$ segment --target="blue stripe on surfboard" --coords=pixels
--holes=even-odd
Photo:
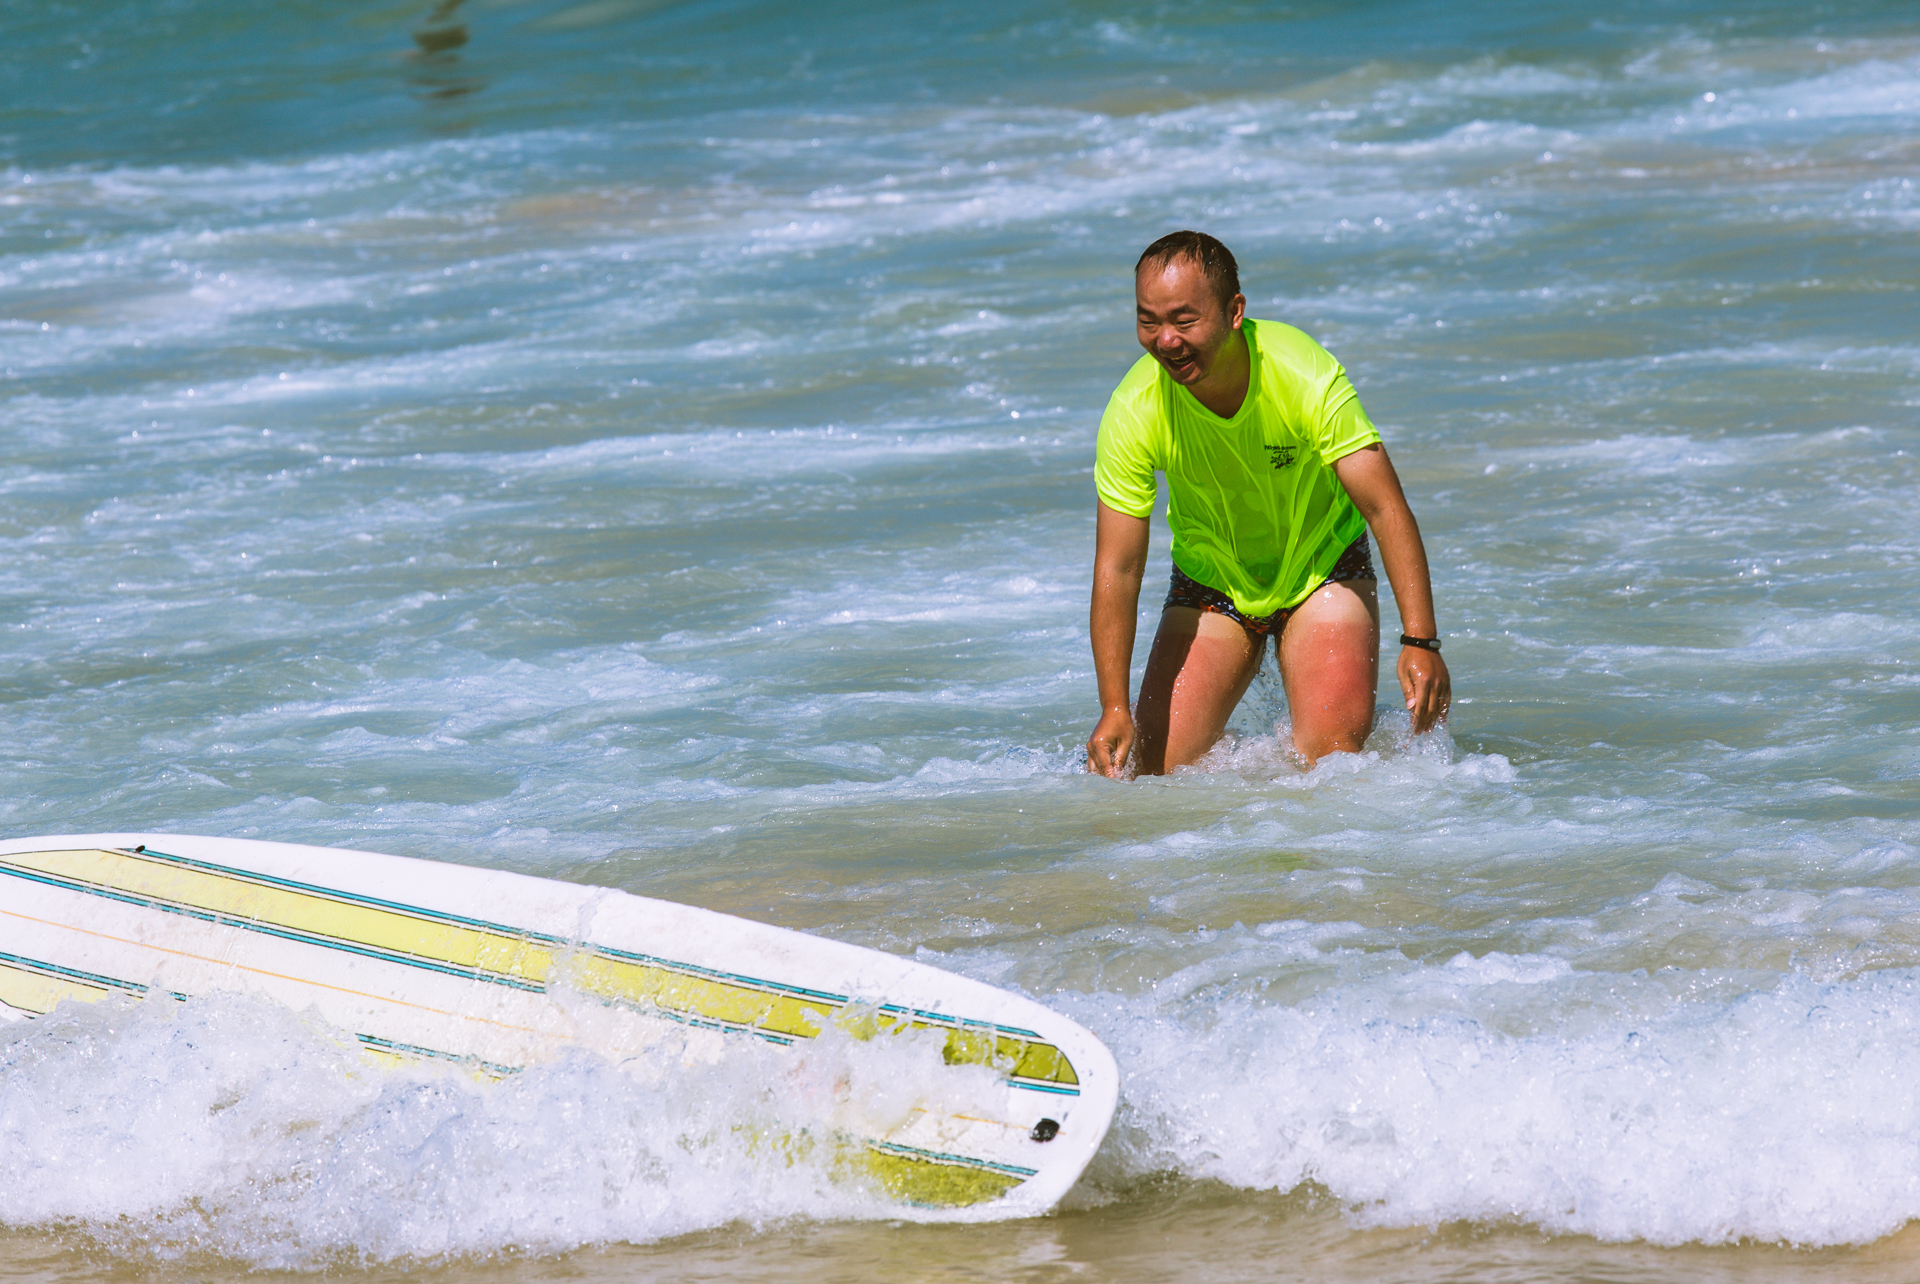
[[[122,891],[0,864],[0,872],[49,886],[251,932],[466,979],[496,984],[533,993],[546,993],[543,985],[485,971],[399,954],[340,939],[309,934],[251,920],[224,915],[155,898],[142,897]]]
[[[116,989],[139,995],[149,994],[152,988],[145,984],[69,967],[0,950],[0,964],[29,972],[83,983],[103,989]],[[507,1066],[481,1060],[468,1055],[404,1043],[365,1033],[356,1033],[355,1038],[366,1045],[390,1052],[472,1064],[501,1076],[520,1072],[521,1067]],[[170,997],[187,1002],[188,995],[167,990]],[[761,1036],[784,1044],[792,1041],[772,1034]],[[715,1026],[713,1022],[692,1022],[700,1025]]]
[[[1048,1081],[1038,1081],[1009,1077],[1004,1080],[1009,1086],[1037,1092],[1076,1097],[1081,1095],[1079,1088]]]
[[[886,1153],[912,1158],[971,1168],[988,1170],[1024,1178],[1036,1175],[1038,1170],[1020,1166],[930,1150],[904,1145],[899,1143],[875,1140],[868,1143],[871,1148]]]
[[[103,988],[120,989],[144,995],[150,987],[140,983],[127,981],[5,952],[0,952],[0,964],[10,964],[28,970],[64,979],[77,981]]]
[[[27,957],[0,951],[0,964],[11,965],[20,969],[100,987],[118,989],[141,995],[151,993],[151,987],[141,983],[107,976]],[[169,997],[184,1002],[189,997],[181,992],[165,991]]]
[[[90,972],[0,950],[0,965],[8,965],[24,971],[85,983],[102,989],[117,989],[145,996],[152,988],[142,983]],[[519,1072],[519,1068],[499,1065],[465,1055],[403,1043],[360,1032],[354,1036],[361,1043],[384,1051],[473,1064],[500,1076]],[[169,991],[171,997],[185,1002],[188,996]]]
[[[940,1023],[950,1024],[957,1027],[991,1029],[1000,1033],[1024,1037],[1036,1041],[1045,1042],[1045,1037],[1037,1032],[1017,1027],[1011,1027],[997,1023],[949,1015],[932,1011],[889,1004],[881,1004],[879,1010],[894,1014],[905,1014]]]
[[[337,938],[317,935],[236,917],[14,866],[0,858],[0,872],[54,887],[308,945],[474,981],[490,983],[530,993],[546,993],[546,986],[498,973],[400,954]],[[117,849],[128,855],[164,861],[225,877],[279,887],[334,900],[369,905],[418,918],[456,923],[519,939],[532,939],[568,947],[573,943],[557,937],[378,898],[364,896],[152,850]],[[803,996],[847,1006],[848,997],[588,943],[587,948],[606,956],[788,995]],[[896,1015],[909,1015],[958,1027],[988,1030],[1045,1041],[1034,1031],[893,1004],[880,1004],[878,1010]],[[711,1020],[656,1005],[653,1010],[679,1023],[698,1028],[747,1033],[784,1047],[794,1040],[744,1024]],[[1078,1088],[1044,1086],[1010,1079],[1009,1084],[1031,1090],[1078,1096]]]
[[[507,1066],[485,1061],[467,1054],[462,1054],[394,1041],[366,1033],[357,1033],[354,1037],[362,1044],[377,1050],[398,1055],[408,1055],[435,1059],[476,1066],[499,1077],[520,1073],[522,1067]]]
[[[104,887],[0,864],[0,872],[49,886],[228,927],[237,928],[302,944],[349,953],[380,961],[513,988],[532,993],[545,993],[545,986],[490,972],[431,961],[416,956],[397,954],[361,944],[214,913]],[[650,1010],[686,1026],[747,1034],[784,1046],[791,1045],[794,1039],[747,1024],[721,1021],[657,1006]]]
[[[606,956],[743,984],[776,992],[819,999],[843,1005],[852,1001],[849,996],[728,972],[664,958],[622,950],[420,906],[365,895],[162,852],[144,846],[139,849],[117,849],[125,854],[162,860],[214,874],[319,896],[324,898],[380,908],[423,919],[456,924],[512,938],[529,940],[566,949],[584,947]]]
[[[528,939],[547,944],[568,945],[572,943],[565,938],[470,917],[303,882],[259,872],[159,851],[143,845],[137,848],[110,849],[129,855],[165,861],[218,875],[316,895],[326,898],[377,907],[431,920],[454,923],[520,939]]]
[[[567,938],[396,901],[383,899],[163,852],[142,846],[139,850],[117,849],[127,854],[163,860],[207,872],[347,902],[377,907],[430,920],[452,923],[515,938],[535,941],[564,948],[585,947],[605,956],[757,988],[778,993],[818,999],[842,1005],[854,1002],[849,996],[760,978]],[[1044,1036],[1027,1029],[892,1004],[880,1004],[878,1010],[959,1026],[974,1026],[1044,1042]]]
[[[774,1033],[752,1025],[726,1022],[710,1018],[697,1016],[662,1007],[650,1010],[663,1017],[691,1027],[727,1032],[747,1034],[781,1046],[791,1046],[795,1041],[795,1037]]]

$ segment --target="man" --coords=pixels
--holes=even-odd
[[[1279,323],[1247,319],[1233,254],[1212,236],[1182,230],[1152,243],[1136,263],[1137,335],[1145,353],[1115,391],[1100,425],[1096,465],[1097,531],[1090,628],[1102,714],[1087,744],[1089,770],[1120,778],[1131,760],[1141,774],[1160,774],[1200,758],[1220,739],[1273,637],[1298,751],[1309,766],[1329,752],[1359,752],[1373,724],[1379,653],[1377,587],[1367,532],[1377,539],[1403,623],[1396,671],[1417,735],[1444,719],[1450,703],[1450,674],[1441,658],[1424,544],[1389,457],[1340,365],[1305,333]],[[1135,711],[1129,707],[1130,670],[1157,470],[1167,475],[1174,570]]]

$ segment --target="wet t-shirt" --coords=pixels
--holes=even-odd
[[[1240,612],[1255,617],[1297,605],[1311,594],[1366,524],[1332,471],[1333,461],[1380,440],[1343,369],[1312,337],[1289,325],[1248,319],[1242,323],[1250,358],[1249,391],[1240,409],[1230,420],[1214,415],[1149,355],[1143,355],[1115,390],[1100,424],[1095,473],[1098,495],[1110,508],[1139,517],[1149,517],[1156,499],[1156,471],[1167,476],[1173,561],[1190,578],[1229,595]]]

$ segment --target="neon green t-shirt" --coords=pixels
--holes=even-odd
[[[1366,524],[1332,471],[1333,461],[1380,440],[1341,365],[1306,333],[1279,322],[1245,320],[1251,370],[1247,397],[1233,419],[1222,420],[1171,378],[1151,355],[1143,355],[1117,387],[1100,422],[1095,473],[1098,495],[1110,508],[1139,517],[1150,516],[1156,497],[1155,471],[1167,475],[1173,561],[1190,578],[1231,596],[1239,612],[1261,616],[1297,605],[1312,593]]]

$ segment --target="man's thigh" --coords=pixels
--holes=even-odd
[[[1227,722],[1258,669],[1266,640],[1220,613],[1171,606],[1164,611],[1148,661],[1136,714],[1138,771],[1155,775],[1198,759],[1222,737]]]
[[[1377,584],[1371,579],[1324,584],[1292,613],[1279,642],[1280,670],[1293,723],[1296,747],[1311,761],[1333,750],[1359,751],[1372,727],[1379,658]]]

